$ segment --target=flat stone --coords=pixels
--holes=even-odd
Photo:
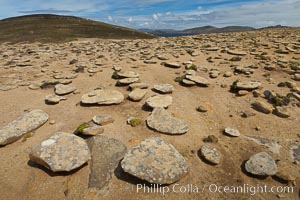
[[[149,86],[149,84],[145,83],[133,83],[129,85],[129,87],[132,91],[133,90],[137,88],[142,89],[147,89]]]
[[[114,122],[114,120],[112,116],[108,115],[109,116],[94,116],[92,119],[92,121],[96,124],[101,125],[101,126],[109,124]]]
[[[77,89],[73,86],[61,84],[57,84],[56,86],[55,84],[55,94],[60,95],[65,95],[73,92]]]
[[[129,98],[134,101],[139,101],[147,94],[147,90],[143,89],[136,88],[138,89],[135,89],[131,92],[129,94]]]
[[[127,85],[138,82],[141,80],[138,78],[122,78],[124,79],[120,79],[117,81],[117,85]]]
[[[173,100],[171,96],[165,95],[157,95],[152,97],[151,97],[146,100],[146,105],[152,108],[161,107],[166,108],[171,105]]]
[[[266,114],[270,114],[273,110],[273,106],[272,105],[262,101],[257,101],[253,103],[252,106],[254,109],[258,111]]]
[[[175,147],[164,140],[158,137],[154,137],[143,140],[140,144],[136,145],[130,149],[121,162],[121,166],[124,171],[134,176],[146,181],[150,183],[161,184],[171,184],[178,181],[182,177],[187,174],[189,169],[186,161],[182,155],[175,149]]]
[[[275,110],[275,114],[279,117],[284,118],[286,118],[290,117],[290,113],[288,109],[286,107],[276,106]]]
[[[227,127],[227,129],[226,127],[224,131],[225,133],[226,134],[230,136],[235,137],[236,137],[240,136],[240,134],[239,130],[233,128]]]
[[[124,156],[127,151],[126,147],[123,143],[116,139],[107,137],[102,135],[96,135],[96,136],[89,138],[87,141],[89,147],[92,155],[92,161],[90,166],[91,170],[88,187],[91,189],[103,190],[107,190],[108,187],[114,173],[114,172],[118,165],[120,161]]]
[[[119,104],[123,102],[124,100],[124,96],[121,92],[114,90],[105,89],[101,90],[96,90],[83,95],[81,98],[81,102],[84,104],[95,104],[104,105]]]
[[[85,128],[82,130],[82,134],[86,135],[90,135],[94,136],[95,135],[102,134],[104,132],[104,128],[101,126],[90,126],[92,127]]]
[[[206,145],[203,145],[200,150],[201,156],[207,161],[212,164],[216,165],[220,163],[221,161],[221,155],[217,149]]]
[[[292,145],[290,148],[291,157],[294,163],[295,162],[296,164],[300,164],[300,147],[299,143],[298,145],[294,144],[296,145]]]
[[[120,71],[118,72],[115,73],[120,77],[118,78],[138,78],[139,76],[140,75],[136,72],[132,71]]]
[[[246,82],[239,81],[236,85],[237,89],[242,90],[254,90],[260,87],[261,85],[262,84],[258,82],[254,82],[250,81],[251,82]]]
[[[198,84],[203,86],[207,86],[209,85],[209,81],[206,79],[197,75],[186,75],[185,78],[194,82]]]
[[[274,159],[268,154],[265,152],[261,152],[259,153],[254,155],[245,163],[245,167],[246,171],[254,175],[267,176],[271,176],[276,174],[277,170],[277,166]]]
[[[159,92],[164,94],[168,93],[172,93],[174,90],[174,86],[170,84],[158,84],[160,85],[155,85],[153,86],[154,90],[158,91]]]
[[[58,132],[52,136],[48,139],[33,147],[29,156],[31,160],[49,169],[54,172],[71,171],[78,168],[87,162],[91,157],[89,149],[84,139],[72,134],[62,132]]]
[[[59,103],[61,100],[66,100],[66,97],[59,96],[54,94],[50,94],[52,95],[48,95],[45,97],[45,101],[46,103],[55,104]]]
[[[232,50],[228,50],[227,53],[233,55],[240,56],[244,56],[248,54],[245,52]]]
[[[180,119],[174,117],[163,108],[159,107],[158,107],[154,109],[151,114],[147,119],[147,125],[151,128],[159,132],[174,135],[183,134],[189,131],[189,127]]]
[[[33,110],[29,112],[25,113],[4,127],[0,129],[0,145],[6,145],[13,142],[17,141],[20,138],[27,133],[28,133],[35,130],[41,126],[45,123],[46,123],[49,117],[48,114],[41,110],[36,109],[38,110]]]
[[[187,79],[183,79],[182,82],[184,84],[189,86],[193,86],[197,84],[193,81]]]
[[[180,68],[181,66],[179,63],[167,62],[165,64],[164,62],[164,66],[172,68]]]

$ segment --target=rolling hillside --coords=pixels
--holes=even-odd
[[[45,14],[41,14],[37,15],[31,15],[9,18],[0,20],[0,42],[25,42],[23,41],[34,42],[36,41],[41,42],[58,42],[69,41],[73,40],[77,38],[87,38],[132,39],[140,39],[153,38],[153,36],[149,34],[140,32],[136,30],[104,23],[71,16],[65,16]]]

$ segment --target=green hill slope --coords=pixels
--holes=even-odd
[[[108,24],[104,23],[71,16],[65,16],[45,14],[38,15],[31,15],[9,18],[0,20],[0,42],[21,42],[25,41],[32,42],[38,41],[39,42],[60,42],[69,41],[73,40],[77,38],[93,38],[116,39],[140,39],[153,38],[154,36],[147,34],[143,33],[139,31],[127,28]]]

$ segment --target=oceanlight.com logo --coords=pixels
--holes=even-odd
[[[168,194],[169,193],[202,193],[206,192],[213,193],[239,193],[248,194],[252,196],[257,194],[260,193],[274,193],[278,194],[283,193],[291,193],[295,192],[293,186],[271,186],[256,184],[258,185],[253,185],[245,184],[238,186],[225,186],[214,184],[204,184],[204,185],[200,187],[197,185],[192,184],[182,185],[178,184],[174,184],[170,186],[164,186],[160,184],[152,184],[148,185],[144,184],[137,184],[136,188],[136,192],[139,193],[158,193],[164,195]]]

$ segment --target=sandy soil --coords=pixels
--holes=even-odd
[[[229,92],[230,86],[235,80],[253,80],[262,82],[261,94],[265,90],[275,91],[283,95],[290,93],[290,88],[277,87],[278,82],[293,81],[299,86],[299,82],[292,80],[289,67],[283,69],[275,61],[279,59],[300,62],[300,55],[293,51],[286,54],[275,54],[276,46],[283,50],[287,46],[300,45],[300,29],[292,29],[274,30],[243,33],[201,35],[191,37],[125,41],[89,39],[63,44],[0,44],[0,85],[20,85],[20,83],[38,83],[51,79],[54,74],[70,75],[77,65],[83,65],[87,68],[94,68],[97,60],[104,64],[95,68],[103,70],[90,76],[89,72],[78,73],[78,77],[72,80],[71,84],[77,88],[76,93],[67,95],[67,100],[55,105],[47,105],[44,100],[45,96],[53,93],[53,88],[33,90],[24,85],[8,91],[0,91],[0,128],[16,118],[28,109],[41,109],[48,113],[51,120],[56,120],[53,126],[48,122],[34,132],[33,136],[25,140],[21,139],[14,143],[0,148],[0,199],[6,200],[32,199],[46,200],[73,199],[187,199],[298,199],[300,194],[300,166],[292,161],[289,149],[290,145],[299,144],[300,118],[300,109],[295,105],[289,104],[291,116],[287,118],[281,118],[271,114],[267,115],[251,109],[251,103],[258,99],[266,101],[263,97],[254,98],[252,93],[238,98],[234,93]],[[80,123],[90,121],[94,115],[112,115],[115,120],[113,124],[105,125],[104,135],[118,139],[129,147],[148,137],[159,136],[172,143],[186,159],[190,167],[190,172],[177,183],[181,186],[192,185],[199,188],[199,192],[169,193],[164,196],[160,193],[137,192],[136,187],[137,182],[118,168],[111,182],[109,191],[105,196],[88,190],[89,169],[88,164],[72,174],[55,174],[30,162],[28,155],[32,146],[39,143],[58,131],[73,132]],[[150,90],[141,102],[133,102],[127,99],[121,105],[84,107],[79,104],[81,96],[100,85],[118,90],[126,96],[129,92],[126,87],[115,87],[116,80],[112,79],[113,65],[121,66],[123,70],[130,70],[140,73],[141,81],[151,85],[165,83],[174,84],[173,103],[167,110],[185,121],[191,129],[185,135],[173,136],[162,134],[149,129],[144,121],[140,126],[132,127],[126,124],[126,119],[132,115],[145,120],[150,113],[142,108],[146,99],[156,93]],[[177,69],[167,68],[160,64],[162,61],[156,58],[156,54],[164,55],[171,59],[164,62],[176,62],[181,63],[192,60],[197,66],[220,70],[220,76],[212,80],[207,72],[197,72],[202,76],[210,80],[211,85],[207,87],[185,87],[175,82],[175,78],[184,74],[184,67]],[[251,176],[243,171],[243,163],[256,153],[266,150],[278,163],[278,176],[261,179]],[[211,183],[220,186],[266,185],[270,186],[294,186],[294,193],[260,193],[253,195],[249,193],[227,193],[209,192],[208,187]],[[204,162],[198,157],[197,152],[204,143],[203,139],[209,135],[214,135],[219,139],[218,143],[208,144],[217,148],[222,154],[221,164],[212,166]],[[224,127],[235,127],[244,135],[251,135],[277,141],[282,147],[278,154],[271,152],[267,147],[257,144],[242,137],[232,138],[223,134]],[[233,71],[232,64],[243,66],[253,65],[258,67],[252,75],[237,74],[227,78],[222,75],[227,71]],[[234,56],[220,50],[230,47],[247,52],[240,62],[226,61]],[[213,109],[206,113],[197,112],[196,108],[201,100],[212,103]],[[260,61],[250,54],[251,49],[268,53],[271,61]],[[31,66],[20,67],[6,62],[16,59],[23,61],[29,58]],[[208,44],[221,48],[216,52],[201,50],[202,46]],[[257,114],[253,117],[242,118],[241,113],[247,109]],[[199,50],[199,56],[192,56],[187,53],[188,48]],[[154,64],[145,64],[143,59],[150,59],[158,62]],[[276,68],[272,71],[268,71],[263,68],[268,64]],[[69,65],[71,59],[78,59],[78,63]],[[212,57],[213,62],[208,62],[207,57]],[[265,77],[266,73],[270,74],[271,80]],[[138,59],[133,62],[132,57]]]

